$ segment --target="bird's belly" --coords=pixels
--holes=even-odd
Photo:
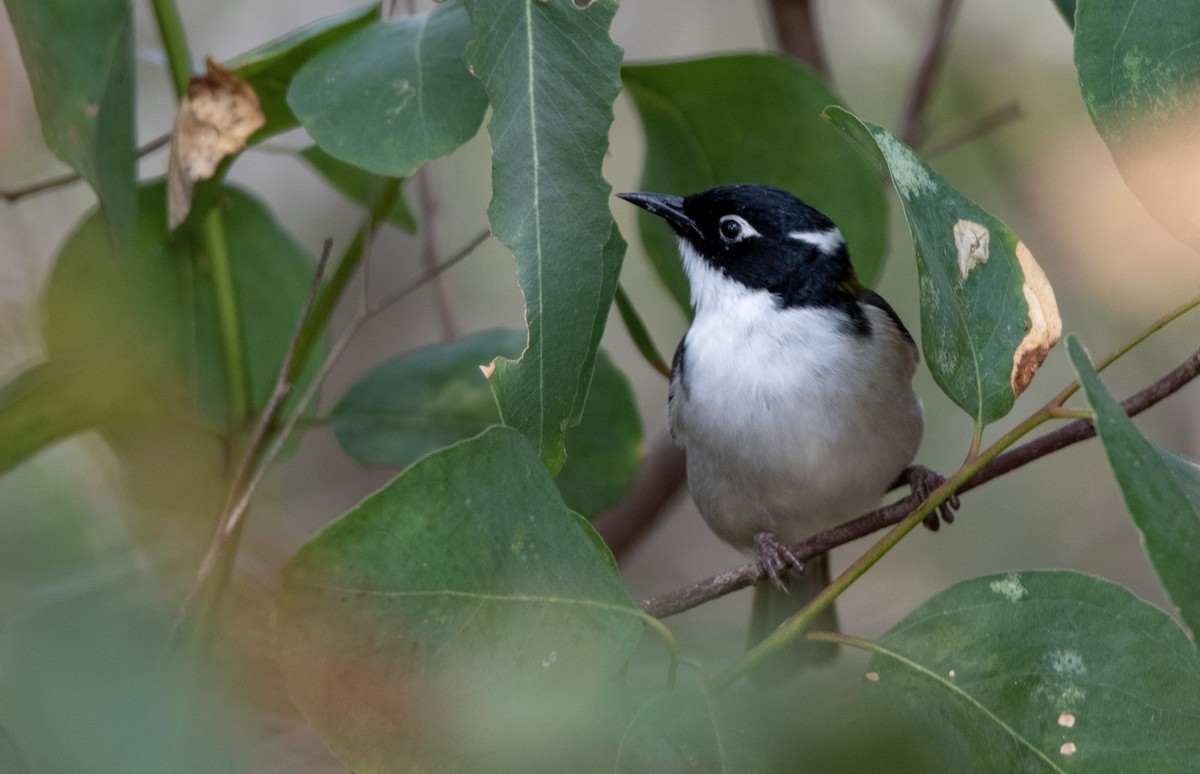
[[[686,448],[689,486],[701,514],[719,537],[741,548],[751,546],[756,532],[769,531],[790,544],[872,509],[914,456],[923,430],[920,404],[905,373],[884,368],[874,375],[855,371],[855,361],[824,363],[811,369],[802,359],[782,357],[737,371],[703,373],[704,362],[689,363],[688,389],[672,417],[677,440]]]

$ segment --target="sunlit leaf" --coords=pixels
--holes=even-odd
[[[1168,456],[1148,441],[1106,389],[1077,339],[1068,337],[1068,352],[1088,401],[1096,413],[1096,429],[1128,508],[1142,537],[1142,543],[1159,578],[1183,620],[1193,633],[1200,630],[1200,583],[1200,505],[1197,501],[1197,473],[1193,465],[1175,455]]]
[[[427,161],[451,153],[478,131],[488,102],[478,81],[468,71],[462,59],[470,32],[466,13],[458,3],[449,0],[427,14],[400,17],[373,23],[315,56],[297,72],[287,93],[288,104],[317,144],[333,157],[380,175],[406,178]]]
[[[564,440],[567,429],[580,421],[599,341],[611,305],[625,245],[608,210],[611,188],[601,175],[614,101],[620,89],[619,72],[621,52],[607,34],[617,4],[615,0],[597,0],[583,7],[571,0],[504,4],[489,0],[463,0],[471,19],[472,40],[466,58],[484,85],[493,109],[489,126],[492,142],[492,197],[488,212],[494,234],[513,251],[525,300],[529,342],[519,361],[497,358],[490,380],[503,420],[530,437],[550,471],[557,473],[565,461]]]
[[[70,0],[4,0],[22,54],[47,145],[62,160],[76,170],[96,191],[113,244],[123,247],[132,234],[136,217],[136,184],[133,19],[128,0],[91,0],[81,3]]]
[[[1122,176],[1150,213],[1186,243],[1200,250],[1200,139],[1194,130],[1200,119],[1200,16],[1192,0],[1079,0],[1075,18],[1075,60],[1083,98],[1093,122],[1112,153]]]
[[[552,480],[526,440],[511,428],[499,428],[425,457],[309,542],[286,564],[277,630],[281,662],[293,699],[343,763],[355,771],[383,771],[471,769],[470,760],[496,771],[505,757],[518,754],[536,762],[547,738],[557,738],[588,712],[604,680],[626,661],[641,634],[638,610],[618,581],[606,550],[561,501]]]
[[[938,770],[983,772],[1142,771],[1192,771],[1200,767],[1200,740],[1194,732],[1200,713],[1200,659],[1185,634],[1169,616],[1120,587],[1094,577],[1063,571],[1031,571],[966,580],[930,599],[874,644],[862,691],[891,715],[921,717],[925,744],[939,749],[948,762]]]
[[[625,67],[621,73],[627,90],[637,106],[647,138],[646,161],[640,185],[642,190],[686,196],[719,184],[736,183],[769,184],[788,190],[829,216],[846,235],[849,252],[860,279],[869,284],[875,276],[882,259],[886,236],[886,204],[876,173],[820,116],[825,106],[842,103],[814,71],[788,58],[765,54],[713,57],[677,63]],[[684,310],[690,308],[689,293],[670,231],[661,227],[661,219],[639,212],[639,232],[656,271]]]
[[[890,133],[837,107],[828,109],[828,118],[868,158],[890,176],[904,208],[916,250],[921,306],[921,348],[931,373],[943,391],[981,426],[1004,416],[1027,385],[1062,331],[1052,288],[1031,253],[1006,225],[955,190]]]

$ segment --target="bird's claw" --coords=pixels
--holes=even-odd
[[[946,478],[932,469],[919,465],[914,465],[906,469],[903,475],[904,480],[909,486],[914,496],[920,501],[926,500],[932,492],[943,484]],[[954,511],[960,508],[961,503],[957,494],[953,493],[922,521],[924,526],[932,531],[937,531],[942,523],[951,524],[954,520]]]
[[[760,564],[774,586],[779,589],[786,592],[786,585],[785,576],[790,569],[803,574],[805,565],[794,553],[773,534],[769,532],[759,532],[754,537],[754,550]]]

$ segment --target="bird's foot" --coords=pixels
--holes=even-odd
[[[899,483],[908,485],[918,500],[923,501],[936,489],[946,481],[946,477],[929,468],[919,465],[914,465],[907,468],[901,475]],[[954,511],[960,508],[961,503],[956,493],[952,495],[941,503],[923,522],[924,526],[932,531],[937,531],[942,523],[951,524],[954,520]]]
[[[784,544],[773,534],[769,532],[759,532],[754,537],[754,551],[763,569],[775,587],[786,592],[785,576],[790,569],[800,573],[804,573],[804,563]]]

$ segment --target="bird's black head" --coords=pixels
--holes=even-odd
[[[617,195],[665,219],[679,237],[686,267],[694,288],[697,281],[696,272],[705,269],[686,265],[693,259],[750,289],[770,291],[781,306],[851,306],[861,290],[850,263],[842,234],[827,217],[784,190],[767,186],[744,184],[721,186],[685,197],[652,193],[623,193]]]

